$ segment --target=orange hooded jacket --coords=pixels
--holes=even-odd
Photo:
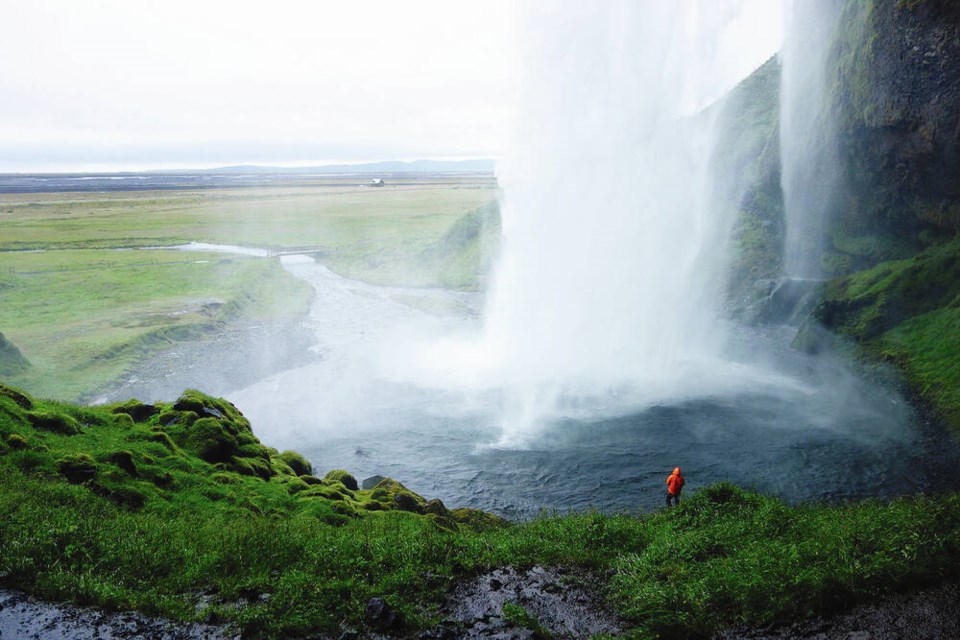
[[[667,477],[666,481],[668,493],[671,495],[676,496],[680,495],[682,488],[685,484],[685,480],[681,473],[680,467],[676,467],[673,471],[671,475]]]

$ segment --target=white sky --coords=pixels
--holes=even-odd
[[[511,0],[228,0],[0,0],[0,171],[99,170],[210,166],[244,163],[285,164],[425,158],[497,157],[511,136],[523,39]],[[752,12],[745,35],[755,41],[757,65],[779,46],[779,1],[747,0]],[[762,21],[775,33],[757,27]]]

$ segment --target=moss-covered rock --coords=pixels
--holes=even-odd
[[[150,404],[144,404],[134,398],[124,403],[114,406],[111,411],[115,414],[124,414],[128,415],[136,422],[146,422],[152,417],[160,413],[160,408]]]
[[[359,486],[357,481],[353,475],[346,471],[341,469],[335,469],[328,472],[324,478],[324,480],[337,482],[341,482],[344,486],[352,491],[358,490]]]
[[[238,450],[236,437],[221,421],[211,417],[198,419],[188,428],[182,431],[178,442],[184,449],[193,453],[208,462],[227,462]]]
[[[33,402],[27,395],[17,390],[2,384],[0,384],[0,397],[4,397],[12,400],[15,404],[24,409],[29,410],[33,408]]]
[[[457,508],[450,511],[452,516],[456,522],[473,530],[481,531],[491,529],[501,528],[509,525],[508,521],[496,515],[476,509],[468,508]]]
[[[231,456],[230,461],[230,468],[243,475],[251,476],[260,478],[268,481],[273,474],[273,470],[268,460],[256,457],[245,457]]]
[[[89,454],[83,453],[78,453],[65,456],[57,460],[56,464],[58,470],[70,483],[75,484],[91,481],[96,477],[98,466],[94,459]]]
[[[22,434],[12,433],[7,436],[5,440],[7,445],[12,449],[19,450],[28,448],[29,446],[28,440]]]
[[[166,431],[157,430],[150,433],[148,439],[161,445],[171,453],[177,451],[177,446]]]
[[[56,412],[40,410],[30,411],[26,414],[28,420],[35,428],[46,431],[63,435],[75,435],[80,433],[80,427],[76,420],[70,416]]]
[[[131,477],[138,477],[138,471],[131,451],[127,450],[121,450],[108,453],[103,460],[119,467]]]
[[[288,450],[280,453],[278,457],[292,469],[297,476],[312,475],[313,471],[312,465],[304,456],[297,452]]]

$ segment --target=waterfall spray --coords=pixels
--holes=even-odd
[[[623,2],[599,3],[573,2],[529,12],[526,30],[531,43],[525,63],[520,123],[515,150],[502,163],[498,174],[505,192],[503,206],[504,249],[488,301],[482,352],[504,390],[505,432],[522,432],[588,401],[594,408],[608,404],[611,397],[660,399],[692,392],[708,364],[716,362],[724,339],[717,322],[728,221],[718,219],[708,202],[712,115],[700,110],[752,69],[731,63],[743,46],[730,40],[729,27],[740,25],[742,2]]]
[[[787,23],[786,37],[782,51],[780,130],[781,176],[786,224],[784,276],[798,278],[817,278],[822,276],[821,258],[827,245],[827,234],[831,210],[835,203],[839,185],[839,161],[836,140],[837,130],[827,102],[826,61],[841,3],[837,0],[804,0],[787,2],[785,15]]]

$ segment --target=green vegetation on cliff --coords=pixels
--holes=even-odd
[[[960,430],[960,296],[960,236],[949,242],[932,246],[909,259],[884,262],[870,269],[831,281],[825,289],[823,300],[815,311],[815,316],[822,324],[858,342],[869,355],[887,360],[897,365],[905,374],[909,383],[923,401],[954,429]]]
[[[511,524],[477,510],[449,509],[438,500],[426,500],[392,479],[363,491],[349,472],[336,469],[319,478],[300,454],[273,450],[257,440],[248,422],[231,403],[190,390],[170,404],[146,405],[135,401],[95,408],[38,400],[9,387],[0,387],[0,584],[50,598],[189,619],[231,621],[249,637],[285,637],[361,627],[368,599],[381,596],[405,618],[407,630],[438,624],[444,598],[457,583],[497,567],[559,566],[597,575],[607,605],[620,613],[635,636],[688,637],[739,624],[764,624],[845,607],[885,592],[960,576],[960,496],[918,497],[881,504],[788,507],[781,502],[721,483],[693,494],[681,507],[640,517],[594,513],[542,516],[530,522]],[[510,605],[503,615],[523,627],[532,624],[519,605]]]

